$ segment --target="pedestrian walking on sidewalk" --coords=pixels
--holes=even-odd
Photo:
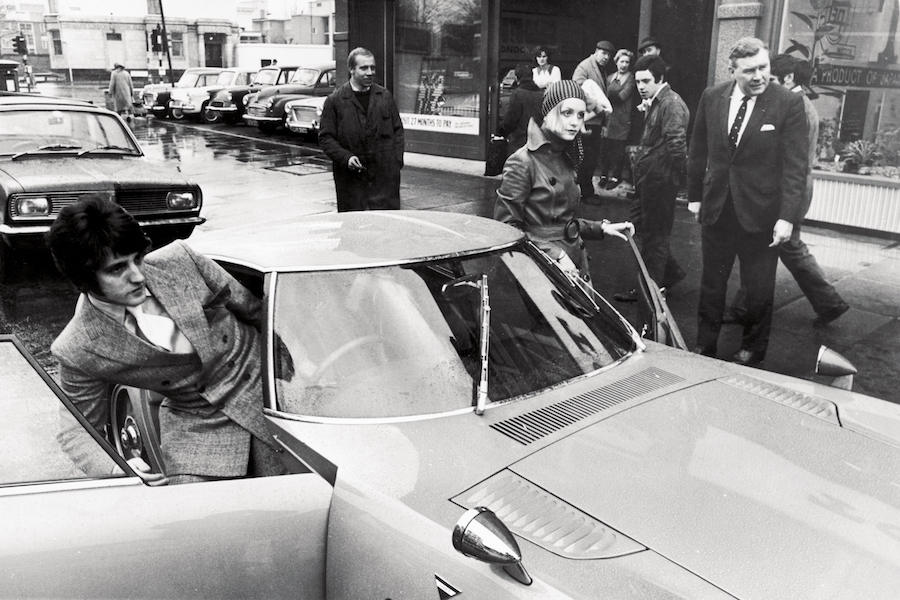
[[[825,277],[823,270],[800,237],[801,227],[799,222],[794,225],[790,239],[778,246],[779,258],[792,275],[817,315],[813,322],[814,326],[822,326],[834,321],[849,310],[849,306]],[[771,60],[771,71],[781,85],[802,96],[809,128],[808,143],[809,169],[807,174],[805,202],[802,209],[802,220],[809,208],[813,194],[812,167],[817,159],[816,150],[819,128],[819,116],[811,101],[804,95],[803,86],[809,85],[810,75],[809,63],[787,54],[779,54]],[[732,305],[723,318],[724,323],[742,323],[746,310],[744,306],[746,293],[742,287],[738,292]]]
[[[113,105],[114,111],[130,122],[133,116],[133,85],[131,76],[121,63],[115,63],[110,78],[108,89]]]
[[[701,225],[703,265],[698,313],[697,352],[715,357],[725,306],[728,280],[736,257],[740,260],[741,278],[747,292],[747,311],[740,350],[732,357],[735,363],[756,366],[764,360],[771,330],[778,246],[791,238],[794,226],[800,222],[805,204],[808,169],[808,127],[802,97],[777,84],[770,84],[770,65],[768,48],[762,40],[747,37],[737,41],[729,55],[732,81],[705,89],[700,101],[689,148],[688,187],[689,209],[698,211]]]
[[[602,131],[607,119],[608,113],[598,109],[585,123],[586,134],[583,141],[584,149],[584,160],[579,170],[579,184],[583,201],[596,203],[600,201],[599,196],[594,192],[593,178],[602,150],[603,141],[602,136]],[[597,42],[594,52],[578,64],[575,69],[572,78],[578,85],[583,87],[586,81],[593,81],[603,95],[602,100],[609,104],[607,96],[607,75],[606,68],[616,48],[610,41],[602,40]],[[605,177],[600,180],[601,187],[605,187]]]
[[[614,223],[584,219],[576,216],[580,205],[580,193],[576,177],[584,153],[581,138],[587,108],[584,94],[580,86],[570,79],[550,84],[544,94],[541,107],[543,122],[540,127],[534,119],[529,122],[527,144],[511,155],[505,165],[494,209],[494,218],[519,228],[567,272],[586,281],[590,280],[588,257],[583,238],[599,239],[609,234],[626,239],[624,232],[634,230],[630,223]]]
[[[639,216],[635,223],[642,257],[651,278],[661,287],[670,288],[687,275],[671,254],[670,243],[677,194],[685,180],[687,151],[686,138],[690,112],[680,96],[665,82],[666,64],[659,56],[649,55],[639,58],[635,65],[635,78],[642,101],[644,125],[636,156],[634,171],[637,204]],[[614,299],[621,301],[637,301],[636,289],[622,294],[615,294]]]
[[[376,62],[373,52],[361,47],[351,51],[348,56],[349,81],[338,88],[325,100],[318,139],[320,146],[332,161],[338,212],[400,208],[400,177],[404,159],[404,130],[395,101],[389,91],[375,82]]]

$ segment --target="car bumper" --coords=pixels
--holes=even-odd
[[[259,122],[280,122],[283,120],[279,117],[263,116],[250,115],[244,114],[243,118],[247,123],[251,124],[255,124]]]
[[[171,109],[176,109],[180,110],[185,114],[196,114],[200,112],[200,107],[195,105],[191,103],[183,103],[179,101],[171,101],[169,105]]]
[[[10,245],[16,245],[19,237],[24,238],[34,236],[40,236],[43,243],[43,235],[49,231],[50,227],[50,223],[46,223],[30,225],[11,225],[7,223],[0,224],[0,225],[0,236]],[[192,215],[193,216],[175,217],[161,219],[143,220],[138,217],[137,221],[144,228],[152,229],[162,227],[196,226],[203,224],[207,220],[203,217]]]
[[[212,111],[225,112],[237,112],[238,108],[235,106],[215,106],[211,105],[207,108]]]

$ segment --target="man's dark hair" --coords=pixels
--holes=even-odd
[[[359,56],[365,56],[374,58],[374,54],[369,50],[365,48],[361,47],[357,47],[351,51],[348,55],[348,70],[352,70],[356,65],[356,58]]]
[[[656,82],[660,82],[664,81],[668,65],[661,57],[654,55],[647,55],[640,57],[634,65],[633,70],[636,74],[639,71],[646,70],[650,71]]]
[[[770,62],[770,66],[771,74],[773,75],[783,82],[784,77],[790,74],[795,74],[795,67],[797,59],[791,55],[782,53],[773,57]]]
[[[99,292],[96,274],[110,255],[127,255],[135,253],[142,257],[150,248],[151,243],[136,220],[118,204],[99,197],[90,197],[62,209],[52,225],[46,237],[46,241],[58,269],[82,292]]]

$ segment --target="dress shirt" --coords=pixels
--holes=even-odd
[[[139,306],[145,313],[165,318],[172,322],[171,326],[174,332],[172,337],[171,348],[155,345],[165,350],[180,354],[190,354],[196,351],[188,339],[180,330],[159,302],[151,294],[148,289],[145,302]],[[108,302],[92,294],[87,294],[89,301],[100,311],[111,318],[117,323],[121,324],[128,331],[148,341],[147,336],[138,331],[136,327],[136,320],[127,316],[128,312],[125,306]]]

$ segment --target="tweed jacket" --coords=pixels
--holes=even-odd
[[[808,168],[808,126],[801,96],[777,84],[770,84],[758,98],[736,149],[732,152],[728,141],[729,125],[728,121],[729,101],[735,82],[726,82],[705,90],[699,103],[689,150],[688,171],[688,200],[701,203],[700,220],[703,225],[716,224],[730,193],[738,222],[745,231],[759,233],[771,230],[779,218],[796,225],[801,220],[805,199]]]
[[[667,85],[659,91],[645,115],[638,156],[635,161],[635,177],[643,184],[647,182],[670,186],[678,186],[684,183],[687,154],[686,136],[690,113],[682,98]]]
[[[147,287],[195,348],[194,354],[170,353],[145,341],[93,305],[83,293],[79,299],[73,317],[50,348],[59,362],[61,387],[94,427],[102,430],[109,418],[108,401],[110,388],[117,383],[156,391],[166,397],[159,414],[162,449],[168,475],[187,474],[225,477],[246,475],[251,435],[276,448],[262,414],[261,351],[259,331],[260,303],[251,293],[215,263],[191,250],[179,240],[145,256],[142,268]],[[90,470],[89,458],[63,434],[59,443],[86,471]]]
[[[592,80],[599,85],[604,94],[607,94],[607,73],[600,67],[592,54],[580,62],[576,67],[573,73],[572,79],[581,87],[588,78]],[[600,126],[604,124],[607,118],[605,113],[599,113],[585,123],[587,125],[596,126]]]

